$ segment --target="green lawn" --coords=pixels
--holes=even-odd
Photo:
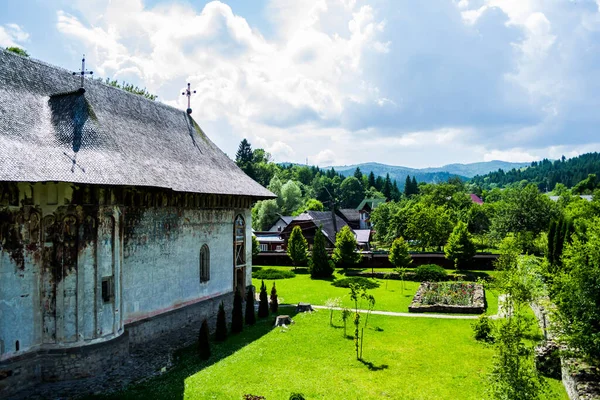
[[[99,399],[228,399],[239,400],[247,393],[265,396],[267,400],[281,399],[287,400],[291,392],[302,392],[306,399],[486,399],[486,380],[492,364],[493,347],[474,340],[471,325],[473,320],[458,320],[398,317],[371,315],[365,337],[362,362],[356,360],[352,338],[345,337],[339,311],[334,312],[334,327],[329,326],[329,311],[321,310],[311,314],[294,315],[294,307],[280,309],[280,314],[290,313],[296,323],[286,329],[272,327],[273,319],[261,320],[254,326],[220,344],[212,344],[213,357],[207,362],[198,360],[195,346],[179,353],[173,368],[166,373],[111,396],[103,396]],[[347,289],[334,287],[328,280],[311,280],[308,274],[299,274],[295,278],[275,281],[281,301],[293,304],[302,301],[322,305],[330,298],[340,297],[345,306],[351,305]],[[405,312],[418,284],[408,281],[403,295],[399,280],[381,280],[379,288],[369,291],[376,297],[376,309]],[[560,381],[548,379],[547,399],[568,399]],[[489,314],[497,311],[497,295],[488,291]],[[348,320],[347,335],[351,334],[351,322]],[[253,285],[260,286],[260,281],[254,281]],[[270,291],[272,282],[266,281]]]
[[[311,279],[309,274],[304,273],[290,279],[272,280],[264,280],[269,292],[274,281],[275,282],[280,302],[295,304],[299,302],[306,302],[316,305],[325,305],[327,299],[340,298],[343,306],[349,307],[353,306],[349,296],[349,289],[331,286],[331,281],[315,279]],[[408,308],[420,283],[409,281],[404,282],[405,287],[402,291],[402,282],[398,280],[384,279],[374,279],[381,287],[368,291],[376,298],[375,310],[402,312],[408,312]],[[497,293],[493,290],[486,290],[486,297],[488,304],[487,314],[492,315],[497,313],[498,304]],[[260,289],[260,280],[253,279],[253,285]],[[336,272],[335,277],[341,279],[345,276]],[[264,267],[268,268],[276,268],[289,269],[289,267]]]
[[[336,327],[328,326],[328,311],[319,311],[312,314],[293,315],[295,322],[289,329],[271,328],[272,320],[260,322],[240,335],[233,336],[223,344],[213,346],[214,359],[208,362],[199,362],[192,348],[182,354],[175,368],[163,375],[109,398],[120,399],[241,399],[245,393],[265,396],[267,400],[288,399],[291,392],[301,392],[308,399],[480,399],[485,397],[486,377],[491,365],[493,347],[474,341],[469,320],[418,319],[372,315],[367,329],[362,363],[355,359],[353,340],[343,337],[343,331],[336,317]],[[560,381],[550,380],[548,399],[567,399]]]

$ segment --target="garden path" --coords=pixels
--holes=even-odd
[[[371,314],[401,317],[429,318],[446,319],[478,319],[480,315],[467,315],[445,314],[412,313],[396,312],[386,311],[382,311],[372,310]],[[331,309],[330,307],[317,305],[312,305],[313,308],[318,309]],[[500,318],[500,316],[496,314],[488,317],[494,319]],[[344,308],[338,307],[333,307],[333,310],[341,311]],[[362,313],[367,313],[369,310],[358,310]]]

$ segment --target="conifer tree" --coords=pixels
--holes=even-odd
[[[227,339],[227,324],[224,304],[221,300],[218,311],[217,315],[216,328],[215,337],[216,341],[221,342]]]
[[[252,289],[248,289],[246,298],[245,319],[245,323],[248,325],[254,325],[256,321],[256,318],[254,308],[254,293]]]
[[[263,318],[268,317],[269,313],[268,295],[266,286],[263,279],[261,284],[261,288],[259,296],[260,300],[259,304],[258,315],[259,318]]]
[[[275,282],[273,282],[273,286],[271,290],[270,297],[270,304],[271,312],[275,314],[278,312],[278,299],[276,287]]]
[[[243,329],[243,320],[242,305],[243,301],[242,300],[242,296],[239,290],[236,290],[234,296],[232,314],[232,318],[231,333],[240,333]]]
[[[467,268],[469,264],[476,252],[475,246],[468,231],[467,225],[460,220],[453,230],[444,249],[445,251],[446,258],[454,262],[456,269],[463,268]]]
[[[414,196],[414,194],[419,194],[419,190],[418,185],[416,178],[416,176],[414,176],[412,177],[411,188],[411,192]]]
[[[333,253],[332,258],[336,265],[345,269],[353,266],[359,263],[362,259],[362,255],[356,251],[357,247],[357,242],[353,233],[347,225],[340,230],[336,236],[335,248]]]
[[[405,196],[408,197],[412,195],[412,184],[411,180],[410,175],[407,175],[405,183],[404,192]]]
[[[309,271],[312,278],[326,278],[332,276],[334,269],[332,264],[329,259],[326,248],[325,239],[320,227],[316,230],[312,252],[312,256],[309,262]]]
[[[392,198],[392,185],[390,177],[388,172],[388,174],[386,174],[386,177],[383,185],[382,192],[386,198],[386,200],[391,200]]]
[[[201,359],[205,360],[209,359],[211,354],[209,337],[209,333],[208,324],[206,319],[204,319],[201,326],[199,334],[199,355]]]
[[[368,188],[366,189],[370,189],[372,187],[376,187],[376,181],[374,173],[371,171],[368,176]]]
[[[307,242],[302,233],[300,226],[296,225],[293,229],[288,240],[287,253],[292,261],[294,265],[294,270],[296,266],[305,265],[308,259],[307,252],[308,246]]]

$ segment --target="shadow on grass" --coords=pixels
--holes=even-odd
[[[367,366],[370,371],[377,371],[384,370],[389,368],[387,364],[382,364],[378,366],[375,365],[371,362],[360,359],[359,361],[363,364]]]
[[[143,400],[158,399],[183,399],[185,395],[185,380],[204,369],[213,365],[230,356],[242,348],[259,339],[274,329],[275,314],[263,319],[258,319],[254,326],[244,325],[244,332],[229,335],[226,341],[219,343],[211,341],[211,357],[207,360],[200,360],[197,351],[197,344],[188,347],[175,352],[173,367],[163,374],[132,385],[125,390],[104,396],[92,396],[91,399],[104,400],[115,399],[139,399]],[[279,314],[284,313],[292,318],[297,314],[294,307],[281,307]]]
[[[479,278],[489,281],[493,278],[486,272],[481,271],[459,270],[458,273],[464,275],[465,275],[466,279],[470,281],[475,281]]]
[[[310,274],[308,267],[297,267],[293,269],[292,268],[292,273],[293,272],[299,275],[306,275]]]

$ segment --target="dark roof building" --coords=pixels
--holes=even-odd
[[[360,215],[358,210],[356,209],[339,209],[338,211],[337,209],[337,214],[353,229],[359,229],[360,224]]]
[[[337,226],[334,226],[333,220],[331,212],[313,211],[308,211],[296,217],[281,233],[281,237],[287,242],[294,226],[300,226],[304,236],[309,244],[312,245],[314,241],[314,236],[318,227],[320,227],[328,242],[328,247],[332,247],[335,245],[336,227],[338,232],[347,224],[342,218],[336,215],[336,220]]]
[[[295,217],[289,216],[280,216],[277,220],[269,230],[271,232],[281,232],[285,227],[291,223],[294,218]]]

